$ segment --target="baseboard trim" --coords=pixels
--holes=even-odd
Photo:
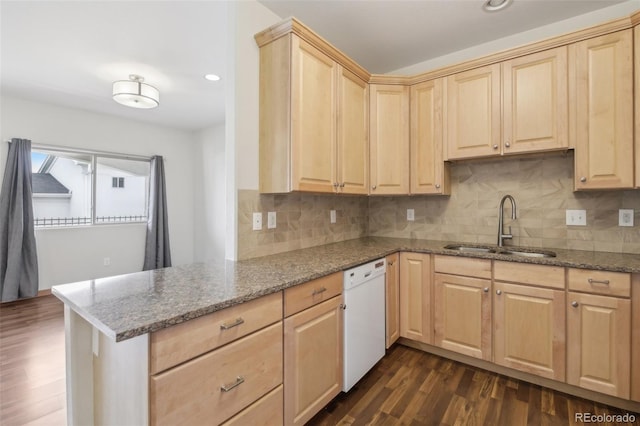
[[[603,394],[553,380],[501,366],[484,360],[478,359],[437,347],[401,337],[397,343],[416,349],[489,371],[552,389],[558,391],[594,401],[636,413],[640,413],[640,402],[631,401]]]
[[[38,291],[38,293],[36,297],[39,297],[48,296],[52,294],[51,289],[44,289],[46,290],[42,290]]]

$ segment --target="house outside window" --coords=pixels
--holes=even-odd
[[[32,170],[34,218],[36,227],[92,225],[96,224],[115,223],[146,222],[149,187],[150,164],[148,160],[141,160],[115,156],[71,151],[66,149],[62,151],[32,148]]]

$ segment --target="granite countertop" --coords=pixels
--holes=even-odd
[[[640,255],[553,249],[557,257],[545,258],[519,257],[497,253],[459,252],[443,248],[453,242],[373,237],[357,239],[241,261],[214,261],[141,272],[56,286],[52,287],[52,293],[99,330],[116,341],[120,341],[168,327],[225,308],[376,259],[398,251],[409,251],[539,264],[623,272],[640,273]]]

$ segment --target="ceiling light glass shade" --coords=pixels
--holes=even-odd
[[[154,87],[143,82],[145,78],[135,75],[129,75],[130,80],[124,80],[113,82],[113,99],[120,104],[131,107],[145,109],[154,108],[159,105],[159,91]]]
[[[513,0],[487,0],[483,6],[483,10],[491,12],[501,10],[505,8],[511,4]]]

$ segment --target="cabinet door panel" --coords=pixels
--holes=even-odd
[[[335,173],[336,119],[336,63],[317,49],[294,36],[292,40],[292,140],[291,152],[292,162],[292,184],[294,190],[324,192],[334,192]]]
[[[564,381],[565,377],[565,311],[564,307],[565,295],[564,291],[547,289],[497,282],[494,285],[494,320],[495,356],[494,361],[498,364],[557,380]]]
[[[386,348],[389,348],[400,336],[399,298],[400,290],[399,285],[400,273],[399,255],[397,253],[386,257],[387,266],[386,273]]]
[[[635,187],[640,189],[640,25],[633,28],[634,36],[634,70],[635,82],[634,86],[635,90],[635,95],[634,99],[635,103]]]
[[[431,270],[431,258],[429,254],[403,252],[400,256],[400,336],[424,343],[432,343],[431,319],[431,288],[430,284]]]
[[[448,76],[446,85],[447,97],[447,137],[448,159],[458,159],[500,154],[501,129],[500,63]]]
[[[284,319],[284,347],[285,425],[303,425],[336,396],[342,389],[343,330],[341,308],[339,308],[343,297],[339,296]]]
[[[442,274],[435,274],[434,289],[434,344],[443,348],[481,359],[491,360],[491,307],[490,280]]]
[[[561,47],[503,62],[503,79],[504,101],[503,124],[503,150],[504,154],[568,148],[568,94],[567,47]]]
[[[370,160],[371,166],[370,173],[371,195],[398,194],[409,194],[409,87],[390,85],[370,85],[370,123],[371,127],[370,138]]]
[[[628,399],[630,391],[630,366],[631,306],[629,300],[603,296],[592,295],[570,292],[567,310],[568,349],[567,356],[570,361],[567,367],[567,383],[622,398]],[[573,306],[574,301],[577,306]]]
[[[583,41],[570,47],[575,65],[575,131],[575,190],[587,189],[628,188],[633,187],[633,87],[632,34],[631,29]]]
[[[410,158],[411,162],[410,179],[410,193],[415,194],[446,194],[450,193],[448,168],[443,159],[444,142],[443,137],[442,92],[443,79],[438,79],[411,86],[411,131]]]
[[[369,106],[368,102],[369,94],[368,84],[347,70],[340,68],[339,87],[338,118],[338,172],[337,182],[339,183],[339,192],[354,194],[368,194],[369,168],[369,142],[368,138],[369,130]]]

